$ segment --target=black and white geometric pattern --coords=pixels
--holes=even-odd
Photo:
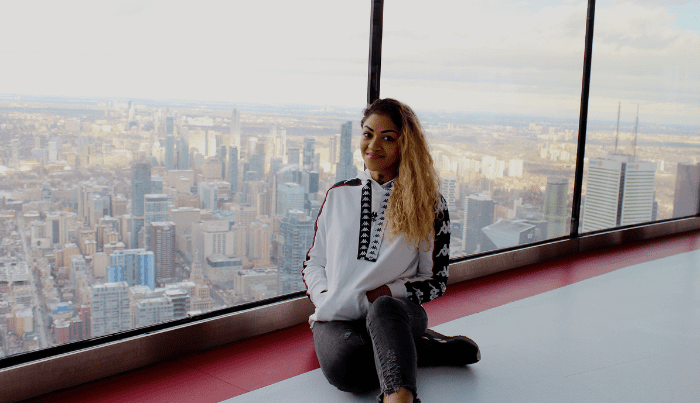
[[[448,277],[449,255],[449,250],[451,231],[451,225],[446,201],[441,197],[434,222],[433,257],[432,278],[427,280],[411,282],[405,284],[408,298],[419,304],[430,301],[442,295],[445,291]]]
[[[368,180],[362,190],[361,203],[360,229],[357,260],[366,260],[376,263],[383,239],[385,218],[385,212],[388,207],[388,202],[393,189],[393,181],[387,183],[382,186],[384,191],[378,212],[371,212],[372,201],[371,180]],[[375,222],[374,228],[372,230],[372,222]]]
[[[371,212],[372,201],[371,182],[367,180],[367,183],[363,186],[361,195],[360,231],[359,236],[358,253],[357,260],[368,260],[366,258],[370,243],[370,238],[372,218],[372,210]]]

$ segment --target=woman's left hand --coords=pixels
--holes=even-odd
[[[385,295],[387,296],[391,296],[391,291],[387,285],[382,285],[382,286],[366,292],[367,297],[369,302],[372,303],[378,298]]]

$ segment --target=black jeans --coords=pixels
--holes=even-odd
[[[415,403],[419,402],[416,392],[417,357],[415,340],[423,335],[427,327],[428,317],[423,307],[407,299],[383,296],[372,302],[366,320],[346,321],[315,322],[312,327],[315,350],[323,373],[331,384],[344,391],[358,393],[366,392],[380,386],[382,395],[394,393],[402,386],[414,393]]]

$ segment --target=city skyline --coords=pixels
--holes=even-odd
[[[326,105],[346,108],[361,107],[365,101],[369,4],[330,5],[318,0],[309,0],[309,8],[317,13],[294,14],[296,4],[276,3],[277,13],[269,13],[262,5],[210,2],[190,8],[170,1],[54,4],[46,1],[41,8],[25,3],[2,3],[3,14],[34,17],[13,19],[0,26],[0,34],[14,39],[0,44],[0,57],[11,62],[0,65],[0,75],[12,78],[2,91],[15,94],[186,99],[241,103]],[[467,3],[447,1],[436,5],[435,10],[450,9],[455,12],[421,15],[424,24],[412,24],[421,7],[419,2],[403,2],[401,7],[386,4],[383,52],[382,96],[395,97],[418,109],[431,112],[492,113],[576,118],[579,112],[586,10],[585,1],[539,2],[535,5],[524,2],[507,1]],[[605,119],[620,99],[639,105],[650,124],[696,124],[700,110],[694,96],[700,88],[698,59],[686,50],[700,45],[696,5],[690,1],[659,2],[597,1],[589,119]],[[221,46],[230,38],[256,38],[238,42],[232,47]],[[316,36],[319,29],[330,34]],[[102,35],[81,35],[98,31]],[[644,32],[632,28],[646,26]]]

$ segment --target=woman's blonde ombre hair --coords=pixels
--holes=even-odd
[[[377,100],[364,110],[361,126],[364,127],[364,122],[369,116],[374,114],[387,116],[399,130],[398,143],[400,158],[398,174],[394,181],[394,188],[390,197],[386,215],[390,239],[397,235],[403,235],[407,243],[429,246],[430,235],[434,230],[434,222],[436,215],[442,213],[441,208],[439,188],[439,177],[434,167],[422,127],[414,111],[408,106],[394,99],[387,98]]]

